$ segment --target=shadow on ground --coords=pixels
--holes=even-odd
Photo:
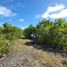
[[[50,52],[54,53],[55,55],[59,54],[63,57],[66,58],[67,57],[67,53],[62,50],[58,51],[60,50],[55,50],[52,48],[48,48],[45,46],[33,44],[31,40],[30,42],[25,42],[24,45],[31,46],[32,46],[37,49],[39,49],[43,51]]]

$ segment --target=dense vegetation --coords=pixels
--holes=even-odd
[[[7,23],[5,23],[5,25],[4,23],[2,27],[0,27],[0,56],[1,56],[9,51],[10,45],[10,43],[16,40],[17,39],[22,37],[23,31],[21,29],[11,25]]]
[[[30,26],[24,30],[24,36],[25,34],[27,38],[30,38],[30,36],[33,30],[34,34],[35,32],[36,37],[36,42],[39,46],[39,44],[43,46],[52,48],[52,49],[60,51],[59,50],[67,51],[67,22],[63,19],[55,19],[55,21],[52,21],[44,19],[45,20],[40,21],[37,25],[36,27],[32,26]],[[35,31],[35,30],[36,30],[37,31]]]
[[[7,23],[4,23],[2,27],[0,27],[0,56],[1,56],[9,51],[10,46],[10,42],[15,41],[17,39],[22,37],[24,33],[24,35],[25,37],[31,39],[31,34],[34,33],[36,37],[36,44],[40,45],[47,48],[51,48],[55,50],[59,50],[57,51],[62,50],[67,52],[67,22],[63,19],[57,19],[53,21],[47,20],[45,19],[41,21],[35,26],[37,27],[32,26],[34,25],[28,25],[30,26],[22,31],[21,29],[11,25]]]
[[[24,30],[23,35],[24,33],[25,37],[31,39],[31,33],[36,33],[37,30],[36,27],[35,27],[31,25],[29,25],[29,27],[25,29]]]

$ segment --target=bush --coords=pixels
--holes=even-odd
[[[36,43],[46,47],[48,47],[46,48],[50,47],[54,49],[60,51],[58,50],[62,50],[67,51],[67,22],[63,19],[57,19],[54,21],[52,21],[44,19],[43,21],[42,19],[42,21],[38,23],[36,27],[34,27],[31,25],[27,28],[24,30],[24,35],[28,38],[32,38],[30,36],[32,32],[35,32],[37,37],[36,42]]]
[[[9,40],[14,40],[18,38],[21,38],[22,34],[23,36],[23,31],[19,28],[16,27],[6,23],[2,25],[4,26],[3,27],[1,32],[4,34],[5,34],[5,38]]]
[[[27,38],[31,39],[31,35],[32,33],[36,33],[37,30],[35,29],[37,28],[31,25],[29,25],[29,27],[23,30],[25,31],[23,32],[26,38]]]
[[[0,55],[3,55],[3,54],[8,53],[10,47],[10,43],[19,38],[21,38],[22,34],[23,36],[23,31],[21,29],[11,25],[7,23],[4,23],[2,27],[0,27]],[[0,57],[1,57],[2,56],[0,56]]]
[[[9,44],[7,40],[3,37],[5,35],[0,35],[0,55],[7,53],[9,50]]]
[[[44,20],[40,22],[37,26],[37,30],[38,28],[37,32],[38,38],[37,39],[37,43],[45,46],[53,47],[57,50],[62,50],[60,49],[67,51],[67,22],[66,22],[62,19],[56,19],[55,22],[52,22],[48,20]]]

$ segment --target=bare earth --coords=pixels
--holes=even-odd
[[[60,55],[59,54],[55,55],[55,54],[51,52],[43,51],[41,49],[37,49],[32,46],[23,45],[25,44],[23,43],[30,42],[30,40],[26,39],[19,39],[15,45],[13,45],[9,53],[9,54],[4,57],[0,59],[0,67],[67,67],[67,62],[66,64],[67,58],[64,58]],[[63,63],[64,62],[66,63]]]

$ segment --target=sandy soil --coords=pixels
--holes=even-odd
[[[66,64],[67,58],[64,58],[60,55],[59,54],[55,55],[55,54],[51,52],[43,51],[41,49],[37,49],[32,46],[24,45],[27,41],[27,43],[32,41],[29,40],[27,39],[20,39],[15,43],[17,44],[12,45],[10,52],[8,53],[9,54],[4,57],[0,59],[0,67],[67,67],[67,62]],[[66,63],[63,63],[64,62]]]

